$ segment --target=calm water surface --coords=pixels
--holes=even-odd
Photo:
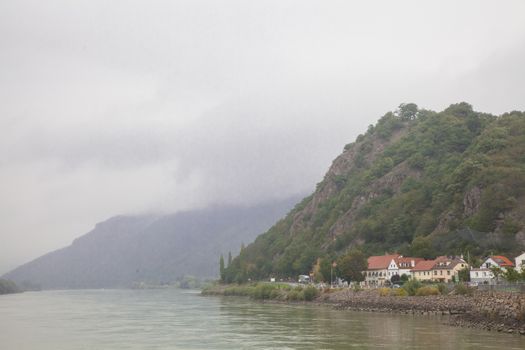
[[[197,292],[174,290],[85,290],[81,291],[58,291],[32,292],[16,295],[0,296],[0,350],[37,349],[41,350],[82,349],[352,349],[502,349],[525,349],[525,337],[449,327],[441,324],[438,318],[430,317],[363,313],[332,310],[326,307],[264,304],[240,298],[201,297]]]

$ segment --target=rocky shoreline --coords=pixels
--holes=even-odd
[[[473,296],[457,295],[411,296],[381,296],[377,290],[354,291],[346,289],[330,293],[324,293],[319,297],[318,302],[332,305],[337,309],[346,310],[425,315],[437,315],[446,316],[444,319],[445,323],[454,326],[473,328],[525,335],[525,294],[501,292],[475,292]]]
[[[464,295],[452,294],[420,296],[408,296],[382,295],[378,289],[367,290],[339,289],[334,290],[328,289],[320,290],[317,297],[308,300],[297,298],[290,298],[290,291],[284,293],[269,293],[262,297],[254,298],[253,291],[248,290],[253,287],[245,285],[225,285],[217,284],[203,291],[203,295],[242,296],[248,296],[265,302],[276,303],[311,303],[332,307],[336,309],[344,310],[437,316],[441,317],[444,323],[452,326],[472,328],[515,334],[525,335],[525,294],[508,292],[475,291],[472,295]]]

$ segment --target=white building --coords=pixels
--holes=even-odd
[[[398,271],[397,265],[394,260],[400,256],[397,254],[391,254],[393,255],[375,256],[370,256],[368,259],[368,268],[365,272],[365,286],[375,287],[384,285],[386,281],[390,281],[391,276]]]
[[[470,280],[471,282],[475,282],[481,284],[493,284],[495,281],[495,277],[492,271],[488,268],[472,268],[470,271]]]
[[[514,263],[504,256],[489,256],[484,262],[481,266],[481,268],[484,268],[489,269],[493,267],[498,267],[503,270],[505,271],[507,267],[514,267]]]
[[[525,252],[523,252],[523,253],[515,258],[515,264],[516,270],[520,272],[521,271],[525,270]]]
[[[404,257],[398,254],[389,254],[391,255],[375,256],[370,256],[368,259],[368,268],[365,272],[365,286],[381,286],[391,281],[393,276],[399,276],[398,279],[404,274],[410,277],[411,273],[411,269],[415,267],[417,262],[423,260],[420,258]]]

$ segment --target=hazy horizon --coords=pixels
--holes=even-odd
[[[68,245],[73,239],[89,231],[96,223],[118,214],[172,212],[218,204],[253,204],[312,191],[341,149],[385,113],[404,102],[414,102],[421,107],[440,111],[452,103],[467,101],[477,110],[497,114],[513,110],[525,110],[525,26],[523,1],[441,1],[432,3],[413,1],[377,1],[362,3],[343,1],[274,1],[256,2],[234,1],[90,1],[21,1],[0,3],[0,131],[0,210],[0,274],[49,251]]]

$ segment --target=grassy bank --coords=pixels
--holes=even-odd
[[[337,293],[341,289],[318,289],[313,286],[294,286],[284,283],[254,282],[255,283],[235,284],[221,284],[217,283],[206,287],[202,290],[202,295],[242,296],[249,297],[256,300],[302,301],[311,301],[319,297],[322,301],[327,294]],[[396,296],[400,297],[411,296],[447,295],[451,293],[462,295],[472,295],[472,289],[462,285],[457,285],[454,289],[450,290],[443,284],[423,284],[417,281],[409,281],[401,288],[394,289],[390,288],[380,288],[376,290],[379,296]],[[352,288],[357,292],[361,288]]]
[[[216,284],[203,289],[202,294],[205,295],[242,296],[249,297],[256,300],[298,301],[311,301],[318,297],[320,293],[318,289],[312,286],[292,286],[288,284],[280,283],[275,283],[259,282],[237,285],[228,285]]]

